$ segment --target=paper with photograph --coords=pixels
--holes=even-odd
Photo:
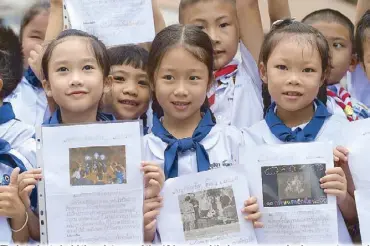
[[[248,183],[244,172],[234,167],[230,167],[187,175],[172,179],[167,180],[162,191],[163,201],[163,207],[158,218],[158,231],[161,238],[162,244],[185,244],[192,245],[199,244],[208,245],[217,243],[224,244],[257,244],[252,223],[244,219],[244,215],[241,211],[244,206],[244,201],[249,198]]]
[[[345,146],[349,151],[348,159],[348,163],[355,186],[356,190],[365,189],[370,189],[370,176],[368,176],[370,160],[369,162],[370,142],[370,119],[364,119],[364,120],[352,122],[349,124],[345,130]]]
[[[357,190],[355,191],[355,195],[357,211],[359,219],[361,236],[362,244],[365,245],[369,245],[370,243],[370,236],[369,232],[370,230],[370,209],[369,211],[370,203],[370,190],[366,190],[364,189],[362,190]]]
[[[143,213],[143,177],[140,170],[141,152],[141,128],[139,120],[132,122],[106,123],[66,126],[45,126],[38,131],[37,138],[40,143],[38,150],[38,157],[42,164],[44,178],[40,192],[40,215],[42,239],[41,243],[56,244],[84,243],[88,244],[111,243],[142,243]]]
[[[266,145],[250,147],[245,153],[248,158],[245,167],[247,171],[251,195],[257,197],[262,215],[262,221],[264,224],[264,228],[260,230],[256,230],[258,242],[268,244],[306,244],[310,243],[319,244],[332,244],[338,241],[337,210],[336,197],[326,195],[320,185],[320,179],[324,176],[327,169],[333,167],[333,151],[331,143],[306,143],[300,144],[271,145]]]
[[[64,0],[67,12],[69,17],[69,21],[65,20],[65,26],[68,22],[71,28],[85,31],[96,36],[104,42],[108,46],[139,43],[150,42],[154,39],[155,34],[152,4],[151,0],[77,0]]]

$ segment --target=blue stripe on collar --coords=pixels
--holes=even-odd
[[[15,119],[15,115],[11,104],[7,102],[5,102],[4,101],[3,106],[0,107],[0,124],[3,124],[11,120]]]

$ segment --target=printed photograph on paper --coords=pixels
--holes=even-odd
[[[240,232],[239,220],[232,186],[210,189],[193,193],[184,194],[178,197],[179,201],[184,233],[186,241],[213,237],[227,233],[235,233]]]
[[[263,201],[264,207],[276,207],[287,206],[306,205],[327,204],[327,197],[320,185],[319,179],[325,176],[326,164],[307,164],[301,165],[297,165],[266,166],[261,167],[262,182],[263,188]]]
[[[126,184],[127,182],[126,157],[125,146],[96,146],[92,147],[74,148],[69,149],[70,173],[70,182],[71,186],[99,185],[116,184]]]

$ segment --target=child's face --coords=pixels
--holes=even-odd
[[[366,73],[368,79],[370,80],[370,29],[369,29],[365,31],[366,38],[364,42],[363,40],[363,61],[364,61],[362,65],[363,65],[364,70]]]
[[[28,59],[32,50],[37,44],[41,45],[45,39],[45,35],[48,23],[49,13],[46,11],[42,11],[42,12],[34,17],[23,30],[23,34],[21,42],[22,42],[22,45],[24,57],[24,64],[26,68],[28,65]]]
[[[221,0],[214,0],[212,1],[206,1],[197,3],[187,7],[183,10],[182,21],[181,19],[182,24],[194,24],[202,28],[209,36],[213,42],[214,53],[215,69],[220,69],[232,61],[237,52],[239,40],[239,29],[237,21],[235,6],[231,3]]]
[[[103,73],[96,59],[88,39],[76,37],[71,37],[66,39],[56,46],[52,53],[48,66],[49,74],[49,83],[46,89],[48,96],[52,96],[63,112],[76,113],[90,112],[97,109],[103,93],[104,79]]]
[[[165,53],[155,75],[155,91],[157,99],[164,112],[164,116],[173,120],[189,120],[199,118],[200,114],[200,109],[205,100],[209,81],[208,69],[206,65],[197,59],[190,53],[182,47],[174,47]]]
[[[137,119],[146,112],[149,106],[150,98],[150,91],[148,78],[147,73],[143,70],[139,68],[137,69],[129,65],[115,65],[111,67],[111,74],[114,78],[113,82],[112,91],[112,106],[115,117],[119,120],[128,120]]]
[[[322,69],[321,58],[318,51],[306,40],[300,38],[288,37],[280,41],[272,52],[266,66],[264,64],[260,64],[261,79],[268,84],[268,89],[271,96],[278,106],[287,111],[295,112],[309,106],[316,97],[318,93],[320,85],[322,84]]]
[[[330,49],[332,58],[332,69],[329,76],[327,83],[330,84],[335,84],[339,82],[346,74],[347,70],[353,71],[355,63],[354,56],[352,56],[352,44],[349,31],[345,26],[334,22],[325,22],[315,22],[312,26],[318,30],[324,35],[327,40],[329,44]]]

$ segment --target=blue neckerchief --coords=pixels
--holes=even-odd
[[[146,135],[147,135],[149,131],[149,127],[145,126],[144,128],[143,126],[143,134]]]
[[[15,119],[15,115],[11,104],[7,102],[4,102],[2,106],[0,108],[0,124],[3,124],[11,120]]]
[[[8,166],[14,169],[17,167],[21,168],[20,169],[20,173],[21,173],[27,170],[22,161],[17,157],[11,153],[10,154],[11,147],[9,143],[3,139],[0,139],[0,163]],[[38,206],[37,205],[37,190],[36,188],[32,191],[31,196],[31,205],[34,207]],[[5,184],[1,184],[4,185],[8,185],[9,183]]]
[[[27,81],[33,86],[37,88],[42,88],[42,84],[41,83],[31,68],[32,67],[27,67],[29,68],[25,71],[24,76]]]
[[[203,145],[199,143],[205,138],[212,129],[215,124],[212,119],[210,110],[207,110],[205,114],[197,127],[194,132],[191,138],[177,139],[170,134],[164,127],[156,115],[154,115],[153,119],[153,123],[152,132],[155,136],[159,137],[162,141],[168,144],[164,154],[164,171],[166,179],[170,178],[174,178],[178,176],[178,152],[184,152],[190,150],[195,150],[196,153],[198,172],[205,171],[209,170],[210,163],[208,154]]]
[[[298,127],[298,128],[293,131],[288,127],[284,124],[274,111],[277,103],[272,103],[268,110],[266,115],[265,120],[270,130],[277,138],[283,142],[307,142],[314,141],[325,121],[330,115],[325,105],[319,100],[315,99],[314,103],[315,102],[317,106],[316,110],[313,117],[309,123],[302,129]]]
[[[43,125],[52,125],[61,124],[62,122],[60,109],[57,109],[48,120],[43,123]],[[114,121],[115,119],[115,117],[114,116],[110,114],[106,114],[101,112],[98,112],[97,115],[97,121]]]

